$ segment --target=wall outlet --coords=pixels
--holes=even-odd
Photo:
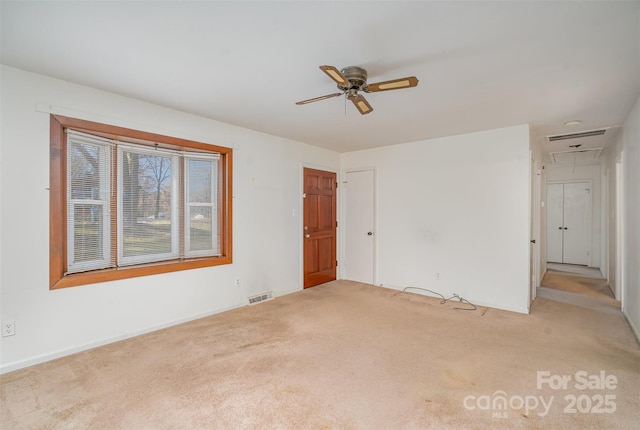
[[[441,274],[440,272],[436,272],[435,275],[435,280],[440,280],[442,279]]]
[[[235,287],[239,287],[240,285],[240,278],[235,278],[235,279],[234,283]]]
[[[2,337],[6,337],[15,335],[15,320],[10,320],[2,323]]]

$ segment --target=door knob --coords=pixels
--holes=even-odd
[[[563,228],[562,227],[558,227],[558,229],[562,230]]]
[[[310,238],[310,234],[305,234],[304,237],[306,238]]]
[[[567,230],[568,228],[569,227],[564,227],[564,230]]]
[[[305,231],[308,230],[308,226],[304,226],[304,229]]]
[[[374,233],[370,231],[368,232],[367,233],[368,236],[372,236],[373,234]]]
[[[529,241],[533,244],[537,243],[536,242],[536,241],[537,240],[533,239]]]

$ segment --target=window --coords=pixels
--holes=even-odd
[[[152,274],[231,263],[231,149],[212,145],[52,115],[51,125],[50,284],[52,289]]]

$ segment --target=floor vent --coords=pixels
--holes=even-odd
[[[273,292],[268,291],[270,292],[267,292],[252,296],[248,297],[248,305],[252,305],[260,303],[264,301],[272,300],[274,298],[273,296]]]
[[[562,140],[574,139],[595,136],[603,135],[611,127],[607,127],[599,129],[591,130],[580,132],[560,134],[546,136],[547,140],[550,142]]]

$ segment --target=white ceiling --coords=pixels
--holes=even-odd
[[[544,135],[592,129],[605,126],[613,127],[605,136],[543,144],[549,151],[565,151],[569,144],[583,143],[583,147],[606,147],[640,95],[640,2],[581,2],[495,1],[472,2],[266,1],[253,2],[185,1],[63,2],[1,1],[1,63],[12,66],[341,152],[529,123],[535,139],[544,140]],[[414,75],[421,81],[416,88],[365,95],[375,111],[363,117],[340,97],[298,107],[294,102],[336,92],[336,85],[317,67],[326,64],[341,68],[350,64],[368,69],[369,83]],[[583,124],[569,128],[564,121],[579,119]]]

